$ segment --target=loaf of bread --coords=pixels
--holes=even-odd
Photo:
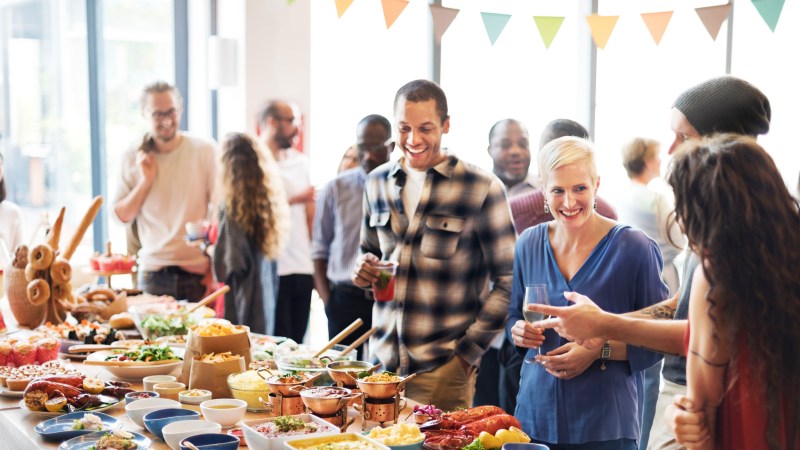
[[[112,328],[117,329],[125,329],[134,328],[135,324],[133,318],[131,314],[127,312],[124,312],[112,315],[109,320],[109,324]]]

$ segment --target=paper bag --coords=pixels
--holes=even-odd
[[[189,330],[184,357],[184,362],[179,380],[189,386],[190,375],[192,370],[192,363],[195,357],[200,357],[205,354],[230,352],[235,355],[239,355],[245,358],[245,368],[250,364],[251,356],[249,334],[249,328],[245,326],[235,326],[244,330],[243,332],[224,336],[201,336],[195,332],[196,326]]]
[[[228,386],[227,379],[228,375],[245,371],[245,358],[241,356],[222,362],[212,362],[202,361],[199,357],[191,359],[191,372],[188,387],[190,389],[205,389],[212,392],[212,398],[232,398],[231,392]]]

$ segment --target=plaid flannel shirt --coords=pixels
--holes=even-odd
[[[361,234],[361,251],[398,260],[394,302],[376,302],[373,311],[373,324],[378,328],[370,346],[386,368],[404,374],[429,371],[438,367],[457,355],[475,367],[497,333],[502,332],[507,316],[513,267],[513,255],[516,238],[503,186],[496,177],[449,154],[446,160],[428,170],[417,209],[411,218],[404,210],[401,193],[407,177],[402,167],[404,160],[385,164],[370,173],[365,186],[364,217]]]

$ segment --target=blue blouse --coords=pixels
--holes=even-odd
[[[562,380],[548,374],[540,364],[523,364],[515,414],[524,429],[532,438],[549,443],[572,444],[623,439],[639,440],[641,415],[639,394],[642,390],[642,371],[658,362],[662,355],[628,345],[628,361],[607,361],[605,371],[601,371],[599,358],[580,375],[570,380]],[[522,305],[525,285],[547,284],[551,305],[567,306],[563,291],[574,291],[590,297],[603,310],[614,313],[623,313],[638,310],[667,298],[668,290],[660,278],[663,263],[658,245],[642,232],[625,225],[615,225],[598,244],[573,278],[568,282],[560,272],[548,236],[548,224],[544,223],[524,231],[516,243],[512,289],[506,333],[509,339],[511,326],[522,318]],[[542,354],[569,342],[552,330],[546,330]],[[536,349],[529,349],[525,358],[534,358]]]

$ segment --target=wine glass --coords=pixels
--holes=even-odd
[[[523,302],[522,310],[524,319],[529,323],[532,323],[549,318],[549,316],[543,313],[528,310],[526,305],[533,304],[537,304],[550,305],[547,286],[546,284],[535,284],[530,286],[526,286]],[[525,363],[536,363],[536,359],[530,359],[526,358]],[[540,356],[541,354],[541,346],[537,349]]]

